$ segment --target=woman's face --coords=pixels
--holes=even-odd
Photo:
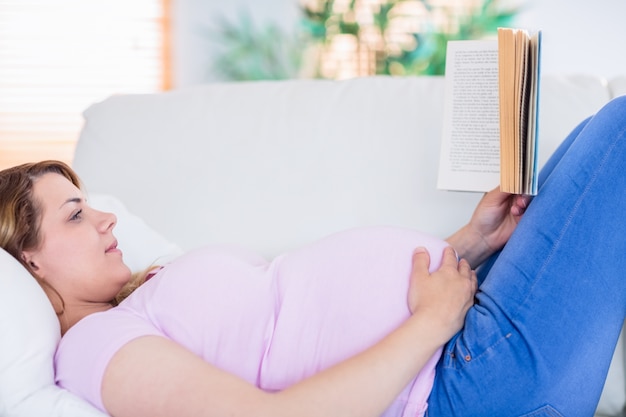
[[[101,303],[110,301],[130,278],[130,270],[123,262],[121,250],[117,249],[117,242],[112,232],[117,220],[115,215],[98,211],[89,207],[81,191],[63,176],[55,173],[49,173],[42,176],[35,181],[33,190],[34,196],[41,206],[42,214],[40,229],[41,237],[41,245],[36,250],[24,252],[24,257],[38,277],[52,285],[67,303]]]

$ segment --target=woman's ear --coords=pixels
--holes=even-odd
[[[31,270],[36,271],[38,268],[37,264],[33,261],[32,253],[31,255],[30,253],[25,251],[24,253],[23,251],[21,257],[23,261]]]

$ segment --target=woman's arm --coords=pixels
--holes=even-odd
[[[102,396],[106,408],[114,416],[152,417],[165,416],[247,416],[264,417],[321,416],[326,417],[379,416],[414,377],[437,350],[462,326],[465,314],[471,305],[476,288],[476,277],[465,260],[457,264],[455,253],[449,248],[444,251],[442,267],[432,274],[428,274],[429,254],[421,248],[414,253],[408,302],[413,314],[402,325],[375,345],[366,349],[360,354],[277,393],[267,393],[230,374],[216,368],[168,339],[150,336],[139,338],[127,344],[115,354],[108,366],[103,379]]]
[[[460,257],[468,260],[472,268],[476,268],[491,255],[502,248],[510,237],[531,201],[531,197],[527,195],[515,195],[499,191],[499,187],[484,195],[477,206],[468,224],[446,239],[449,244],[455,248]]]

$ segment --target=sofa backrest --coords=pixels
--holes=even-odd
[[[440,77],[373,77],[341,81],[303,80],[202,85],[160,94],[116,96],[94,105],[85,112],[86,123],[77,147],[74,166],[90,191],[115,195],[159,232],[185,249],[215,242],[243,244],[269,257],[337,230],[364,225],[392,225],[412,227],[444,237],[466,222],[480,194],[436,190],[436,181],[441,133],[444,79]],[[591,76],[543,77],[540,107],[540,162],[576,124],[610,99],[606,81]]]
[[[626,76],[619,76],[612,78],[609,82],[609,88],[612,96],[615,97],[620,96],[626,94]]]

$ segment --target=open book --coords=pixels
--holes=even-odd
[[[484,192],[494,188],[499,184],[503,191],[519,194],[537,194],[537,123],[539,88],[541,32],[531,33],[520,29],[499,28],[497,40],[463,41],[450,41],[447,46],[444,120],[437,188],[451,190]]]

